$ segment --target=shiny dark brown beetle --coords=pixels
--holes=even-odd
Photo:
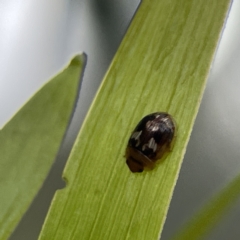
[[[146,168],[151,169],[155,166],[155,162],[160,159],[168,152],[172,149],[174,140],[176,135],[176,125],[174,120],[172,116],[165,112],[157,112],[148,115],[143,118],[138,124],[134,130],[128,142],[126,150],[126,162],[129,168],[133,172],[142,172]]]

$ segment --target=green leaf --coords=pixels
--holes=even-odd
[[[222,218],[226,212],[234,203],[240,196],[240,174],[226,187],[219,193],[199,211],[190,221],[186,223],[184,227],[177,232],[172,239],[174,240],[178,240],[195,239],[193,240],[201,239],[218,223],[219,223]]]
[[[229,0],[222,0],[202,1],[191,0],[149,1],[145,0],[141,4],[102,84],[86,118],[70,156],[63,175],[67,182],[67,188],[57,191],[54,198],[40,236],[40,240],[57,239],[119,240],[128,239],[138,240],[144,239],[158,239],[164,223],[169,205],[192,128],[202,96],[205,83],[229,5]],[[174,149],[161,164],[151,171],[140,173],[131,173],[125,163],[124,155],[128,139],[134,127],[143,116],[156,111],[166,111],[173,115],[178,125],[178,133]]]
[[[70,120],[78,92],[80,74],[83,63],[80,56],[76,56],[71,62],[68,67],[46,84],[27,102],[5,126],[0,132],[0,221],[0,239],[7,239],[27,209],[40,188],[52,165],[57,153],[65,132]]]

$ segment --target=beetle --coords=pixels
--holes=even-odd
[[[157,160],[161,159],[166,153],[172,150],[173,145],[176,134],[176,125],[175,121],[171,115],[165,112],[156,112],[148,115],[143,118],[138,124],[132,133],[129,139],[127,146],[125,155],[127,164],[131,172],[141,172],[145,169],[153,169]]]

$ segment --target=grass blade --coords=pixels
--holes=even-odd
[[[70,156],[63,175],[68,184],[66,188],[56,193],[39,239],[85,239],[91,240],[158,239],[165,220],[170,201],[180,168],[192,127],[198,110],[209,69],[229,5],[229,0],[198,1],[192,0],[150,1],[144,0],[140,6],[115,57],[86,118]],[[132,130],[142,117],[154,111],[166,111],[174,116],[178,125],[178,134],[174,149],[164,162],[152,171],[139,174],[134,174],[130,172],[125,163],[124,155],[127,142]]]
[[[0,239],[7,239],[37,193],[48,173],[55,158],[71,116],[78,92],[80,74],[83,63],[80,56],[76,56],[71,62],[69,66],[40,89],[16,114],[4,127],[0,132],[0,213]]]

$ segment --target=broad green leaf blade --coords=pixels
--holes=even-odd
[[[0,132],[0,214],[0,240],[7,239],[39,190],[51,167],[63,138],[66,129],[69,123],[78,93],[80,74],[83,63],[81,56],[77,56],[71,62],[68,67],[46,84],[28,101],[4,127]]]
[[[68,183],[66,188],[57,192],[54,198],[40,236],[41,240],[55,239],[114,240],[130,239],[135,240],[158,239],[165,220],[170,201],[196,114],[198,110],[209,69],[229,5],[229,0],[198,1],[194,0],[173,0],[169,1],[159,0],[150,1],[145,0],[141,4],[101,86],[82,127],[63,174]],[[124,159],[125,149],[132,130],[143,116],[155,111],[167,111],[174,116],[178,125],[178,134],[174,149],[161,164],[151,171],[137,174],[129,171]]]
[[[175,240],[181,240],[192,239],[196,240],[201,239],[218,223],[223,219],[222,218],[226,212],[234,203],[238,199],[240,195],[240,174],[226,187],[218,194],[198,212],[188,223],[186,223],[184,227],[178,231],[172,239]]]

